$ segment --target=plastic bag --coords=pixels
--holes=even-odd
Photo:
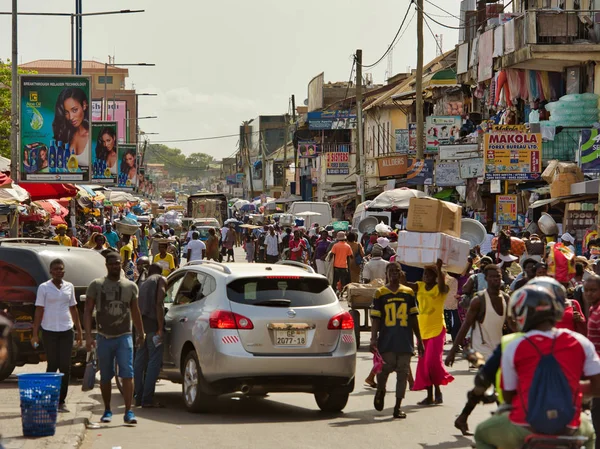
[[[93,389],[96,381],[97,363],[96,351],[92,350],[88,355],[88,360],[86,366],[82,383],[82,391],[89,391]]]
[[[383,359],[379,352],[377,351],[376,351],[373,356],[373,372],[374,374],[378,374],[382,371],[384,363]]]
[[[550,247],[548,258],[548,275],[554,277],[558,282],[567,283],[575,276],[575,254],[570,251],[564,244],[551,242],[548,246]]]

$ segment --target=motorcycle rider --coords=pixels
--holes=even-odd
[[[510,312],[518,330],[524,333],[515,338],[503,348],[501,365],[502,371],[503,393],[505,403],[511,405],[509,413],[497,413],[477,427],[475,434],[476,447],[480,449],[500,448],[505,449],[518,449],[522,447],[526,437],[533,433],[527,420],[528,410],[534,408],[534,404],[529,404],[529,393],[542,354],[552,354],[558,363],[573,394],[575,413],[574,417],[562,432],[567,435],[579,435],[588,438],[585,448],[594,449],[594,429],[585,415],[581,415],[582,395],[600,396],[600,361],[593,345],[586,337],[566,329],[556,329],[555,325],[564,312],[564,307],[552,289],[541,285],[528,285],[513,293],[509,305]],[[589,380],[579,381],[584,376]]]

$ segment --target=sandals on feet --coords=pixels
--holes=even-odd
[[[417,405],[424,406],[429,406],[434,405],[434,402],[431,398],[427,397],[425,399],[417,403]]]
[[[439,405],[443,404],[443,395],[441,394],[435,396],[435,401],[433,402],[437,405]]]
[[[406,413],[399,408],[394,408],[393,417],[397,419],[406,419],[407,416]]]
[[[364,384],[372,388],[377,388],[377,383],[374,381],[370,379],[365,379]]]

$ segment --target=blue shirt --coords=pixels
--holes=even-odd
[[[104,235],[110,247],[115,248],[117,248],[119,240],[119,236],[118,235],[115,231],[110,231],[112,232],[105,232]]]

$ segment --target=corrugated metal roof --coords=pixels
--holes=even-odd
[[[34,69],[38,68],[43,69],[52,69],[71,70],[71,60],[47,59],[39,59],[41,60],[36,60],[19,65],[20,68],[27,69]],[[90,60],[84,60],[82,63],[82,70],[104,70],[105,64],[101,62]],[[127,73],[129,69],[112,66],[108,66],[108,70],[113,72],[118,71]]]

